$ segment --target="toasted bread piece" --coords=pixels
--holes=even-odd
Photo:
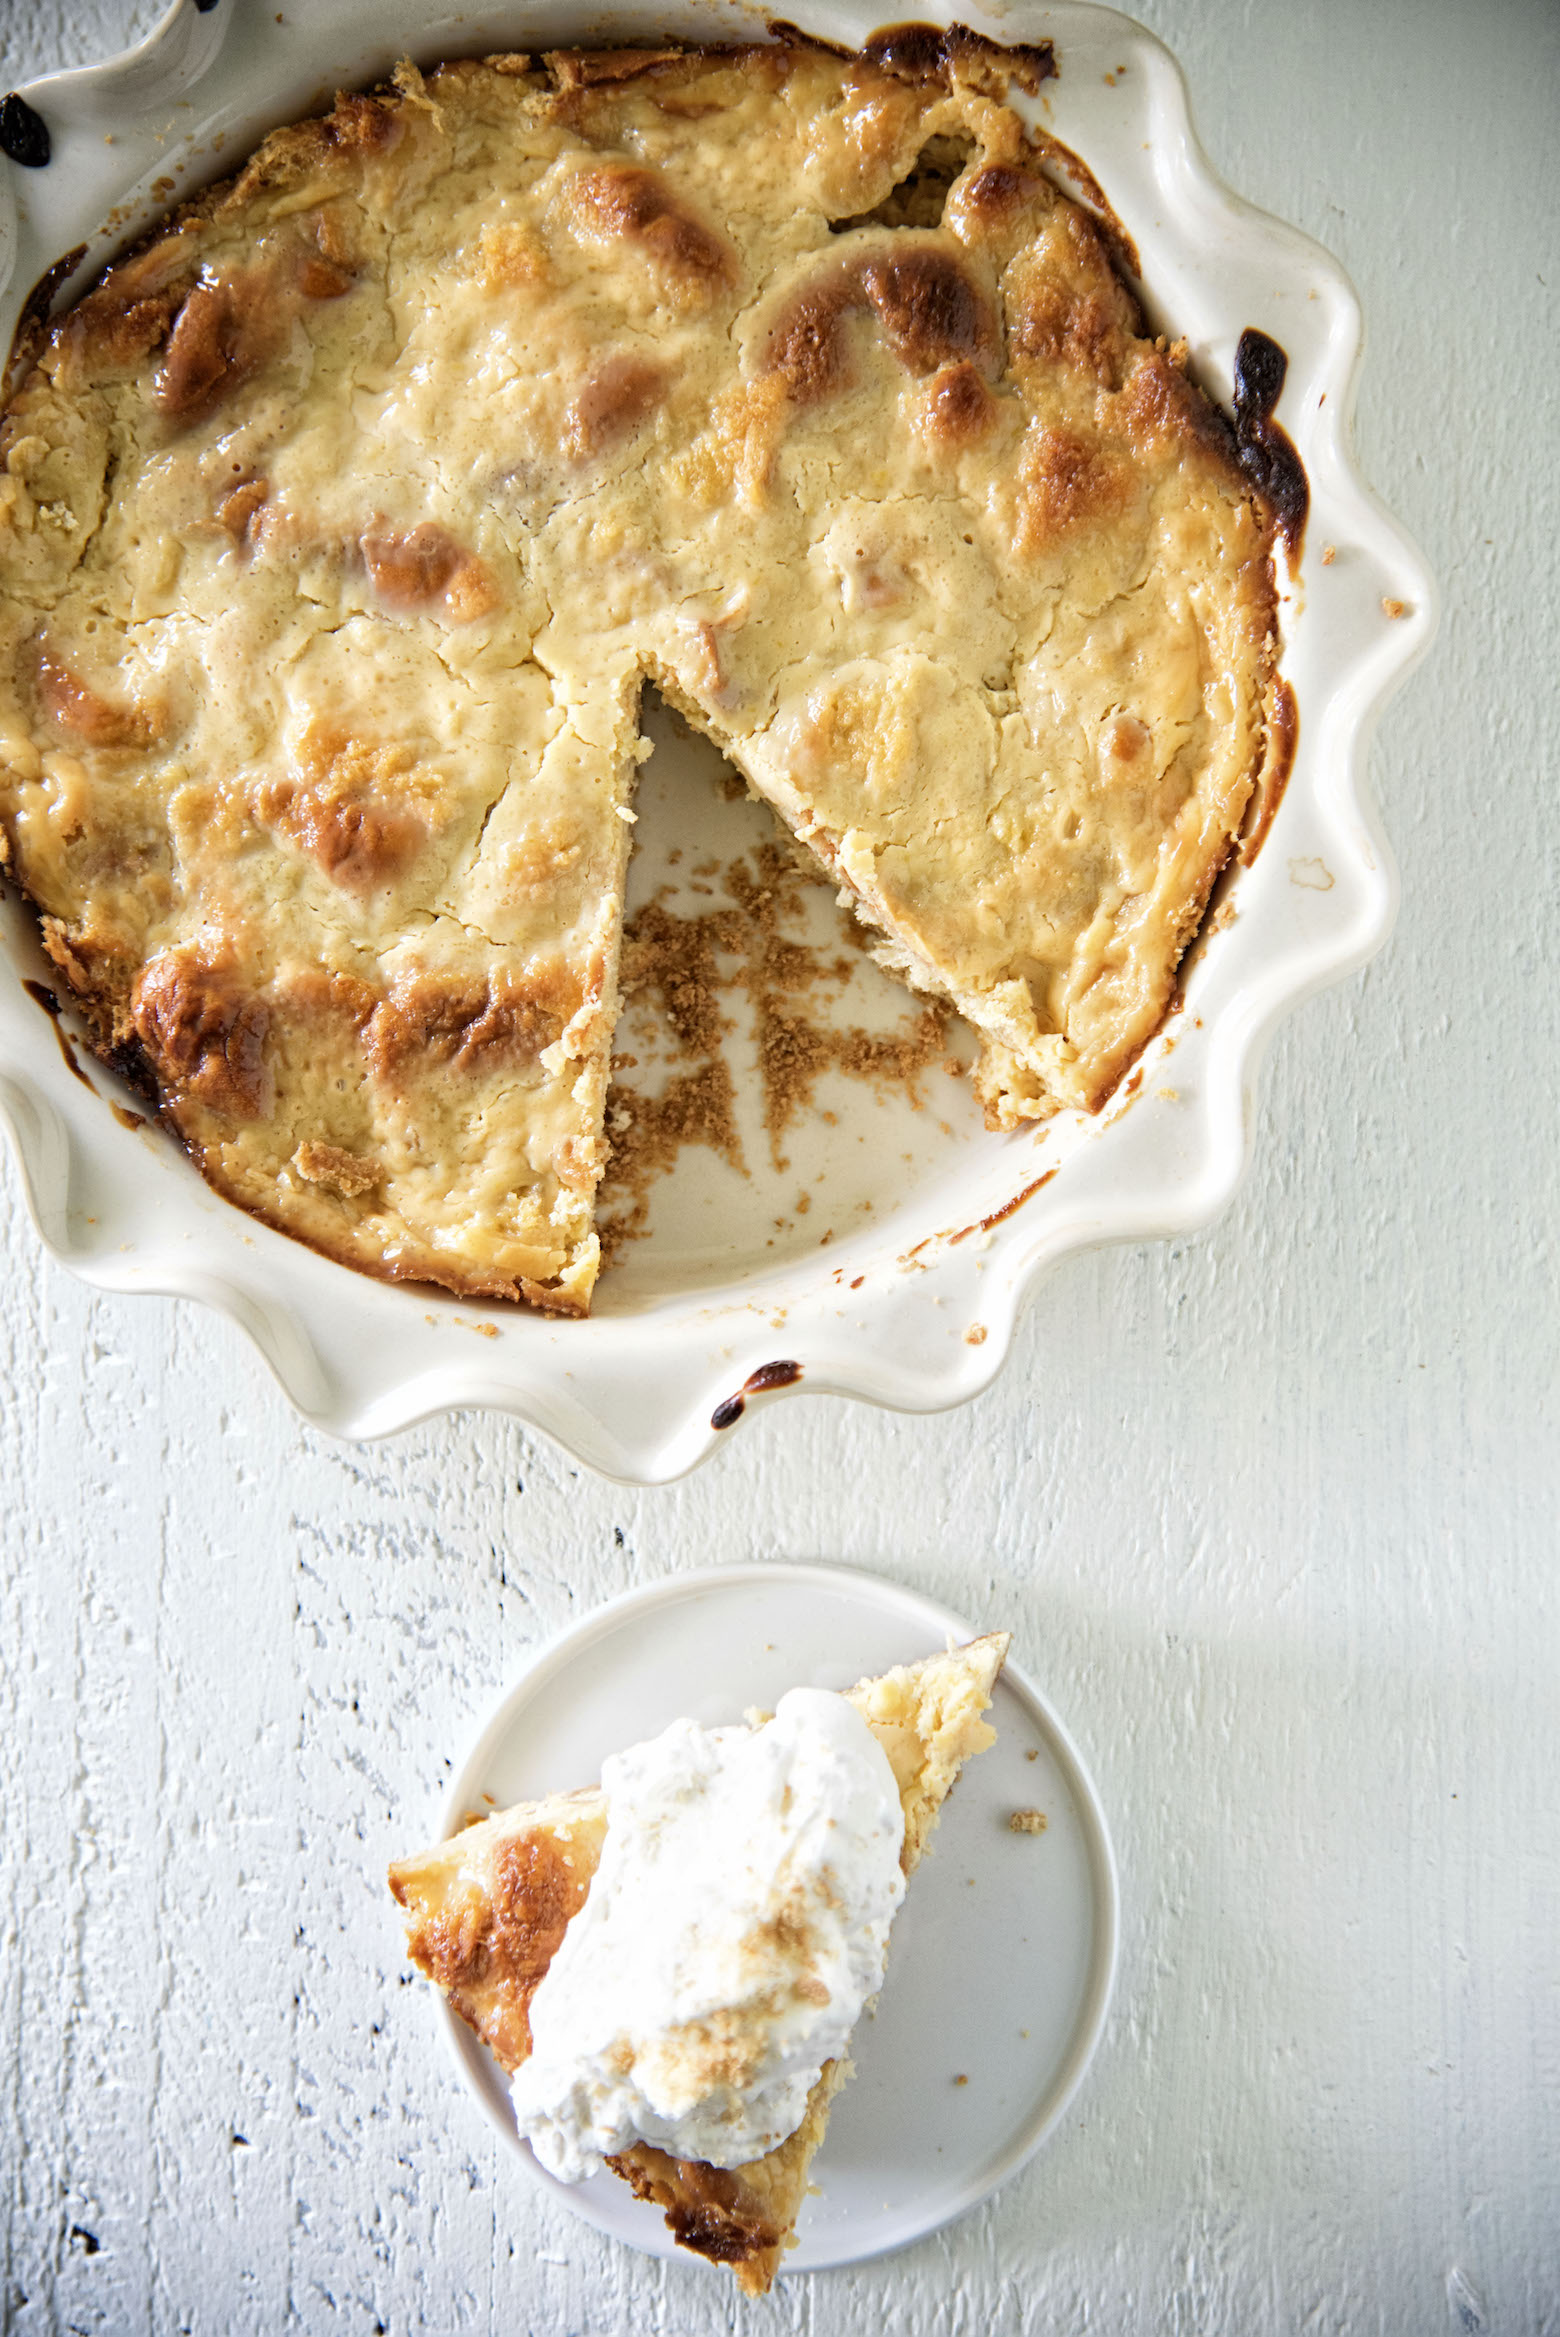
[[[510,2074],[530,2055],[529,2005],[573,1915],[586,1899],[606,1832],[606,1806],[600,1789],[590,1788],[507,1809],[389,1870],[390,1889],[405,1912],[408,1952]],[[851,2072],[848,2061],[826,2063],[795,2133],[759,2160],[727,2170],[678,2158],[641,2143],[608,2162],[639,2195],[660,2205],[679,2244],[731,2267],[745,2293],[766,2293],[794,2236],[812,2159],[823,2139],[832,2099]],[[1001,1632],[858,1684],[848,1697],[867,1720],[893,1767],[905,1821],[902,1870],[913,1872],[962,1764],[994,1740],[983,1718],[1010,1639]]]

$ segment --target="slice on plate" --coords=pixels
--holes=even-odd
[[[530,2005],[573,1917],[586,1902],[607,1831],[606,1801],[599,1789],[589,1788],[516,1806],[479,1822],[422,1855],[391,1864],[389,1886],[405,1913],[409,1953],[511,2076],[530,2056]],[[761,2158],[729,2169],[676,2157],[641,2141],[608,2161],[638,2195],[660,2206],[679,2244],[731,2267],[749,2295],[767,2291],[794,2236],[812,2159],[822,2142],[833,2097],[850,2073],[850,2062],[839,2057],[822,2067],[797,2130]],[[962,1764],[994,1740],[983,1718],[1010,1641],[1000,1633],[859,1683],[846,1698],[863,1715],[892,1768],[904,1819],[903,1872],[912,1874]]]

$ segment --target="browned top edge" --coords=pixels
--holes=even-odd
[[[1081,156],[1050,132],[1032,124],[1029,134],[1043,162],[1050,162],[1062,179],[1061,191],[1082,206],[1093,217],[1119,276],[1141,280],[1142,270],[1137,246],[1107,197],[1098,178]]]
[[[1252,487],[1269,510],[1287,549],[1292,574],[1298,567],[1309,508],[1309,482],[1298,452],[1273,415],[1288,372],[1288,355],[1278,342],[1258,328],[1248,327],[1240,334],[1235,357],[1233,381],[1234,428],[1237,458]]]
[[[1299,734],[1299,711],[1294,691],[1288,679],[1280,674],[1276,679],[1267,731],[1268,754],[1256,778],[1237,854],[1242,866],[1251,866],[1262,849],[1284,795],[1293,768]]]
[[[8,405],[41,349],[56,295],[87,254],[87,244],[78,244],[47,268],[28,293],[22,305],[3,369],[0,373],[0,400]]]
[[[1058,71],[1052,42],[1003,44],[958,23],[944,28],[914,21],[879,28],[858,51],[775,18],[766,22],[767,41],[687,43],[671,40],[549,50],[538,59],[559,97],[585,88],[615,85],[669,71],[692,59],[739,59],[778,46],[861,59],[903,79],[947,79],[959,65],[984,64],[1000,68],[1030,93]],[[259,138],[239,167],[150,219],[142,231],[106,257],[86,290],[94,289],[112,268],[131,260],[164,237],[206,218],[235,187],[271,141],[294,131],[331,127],[368,100],[390,112],[399,108],[405,96],[394,80],[381,75],[351,91],[338,91],[332,106],[287,120]],[[88,246],[80,243],[45,271],[23,305],[0,379],[0,399],[10,400],[21,374],[32,362],[60,288],[87,255]],[[1121,232],[1105,198],[1098,194],[1099,217],[1109,233]],[[1074,157],[1067,164],[1095,191],[1098,184]],[[457,61],[462,53],[456,46],[447,61]]]
[[[768,19],[766,28],[774,40],[788,46],[825,52],[843,58],[857,58],[907,81],[946,80],[961,66],[982,65],[998,67],[1030,95],[1059,72],[1053,42],[1003,44],[958,22],[945,27],[915,19],[879,27],[858,50],[802,29],[783,18]]]

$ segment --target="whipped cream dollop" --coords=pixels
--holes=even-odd
[[[543,2165],[570,2183],[598,2171],[605,2157],[643,2139],[677,2156],[728,2168],[760,2156],[796,2130],[824,2063],[841,2055],[864,2003],[881,1987],[890,1923],[903,1895],[903,1816],[891,1766],[866,1721],[841,1695],[801,1688],[785,1695],[765,1725],[707,1730],[686,1719],[603,1764],[608,1824],[598,1870],[530,2004],[531,2054],[512,2080],[516,2119]]]

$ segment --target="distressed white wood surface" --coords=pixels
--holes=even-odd
[[[1138,1],[1185,62],[1208,146],[1233,183],[1338,251],[1362,287],[1373,338],[1359,426],[1368,472],[1427,544],[1448,593],[1439,651],[1384,724],[1375,771],[1403,868],[1405,913],[1387,957],[1289,1026],[1264,1079],[1254,1173],[1208,1239],[1071,1262],[1045,1288],[1000,1387],[962,1415],[908,1422],[817,1399],[772,1408],[685,1486],[639,1497],[587,1480],[505,1422],[467,1416],[361,1451],[301,1431],[236,1333],[185,1305],[95,1299],[43,1260],[3,1175],[4,1566],[0,1574],[0,2325],[22,2331],[839,2332],[1533,2333],[1560,2329],[1560,1761],[1556,1370],[1556,713],[1560,16],[1546,0]],[[1074,1725],[1113,1815],[1125,1884],[1125,1952],[1111,2033],[1060,2138],[978,2216],[860,2274],[789,2279],[768,2306],[744,2306],[712,2272],[620,2254],[535,2198],[455,2090],[422,1989],[406,1984],[382,1867],[427,1828],[447,1758],[528,1646],[598,1598],[676,1568],[763,1555],[875,1565],[1018,1633],[1019,1649]],[[0,0],[0,84],[106,52],[153,20],[139,0]]]

